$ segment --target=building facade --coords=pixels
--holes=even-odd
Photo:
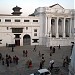
[[[6,15],[2,14],[4,15],[0,14],[0,46],[6,46],[8,44],[15,44],[16,46],[31,45],[36,45],[34,44],[38,45],[39,43],[39,27],[40,29],[39,22],[39,17],[33,16],[35,17],[31,16],[25,17],[19,15],[21,14],[19,8],[19,6],[18,8],[17,6],[13,8],[14,12],[12,14],[14,15]]]
[[[47,7],[40,7],[36,9],[34,13],[35,15],[40,17],[41,22],[40,26],[41,30],[40,29],[41,34],[40,34],[43,39],[39,41],[41,42],[39,43],[44,44],[46,43],[47,46],[51,46],[49,45],[56,46],[57,45],[58,47],[59,44],[63,46],[67,45],[71,45],[71,42],[74,41],[74,22],[73,11],[69,9],[65,9],[61,6],[58,4],[54,4],[54,5]],[[46,39],[45,41],[44,39],[45,37]]]
[[[1,13],[0,18],[0,46],[6,46],[7,42],[9,44],[13,44],[13,43],[19,46],[28,45],[26,44],[31,45],[45,45],[49,47],[50,46],[58,46],[60,44],[62,46],[66,46],[71,45],[71,42],[74,42],[74,20],[73,13],[75,12],[71,10],[73,9],[64,9],[61,5],[57,4],[54,4],[54,5],[47,7],[40,7],[36,9],[35,9],[34,13],[27,17],[21,16],[20,16],[22,12],[20,12],[20,10],[21,8],[16,6],[13,10],[14,12],[13,11],[12,15],[2,15]]]

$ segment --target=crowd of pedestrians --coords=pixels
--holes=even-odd
[[[15,64],[18,65],[19,57],[16,55],[12,56],[7,54],[6,55],[4,58],[0,52],[0,60],[2,64],[2,65],[6,65],[8,68],[11,64]],[[33,53],[38,52],[39,58],[41,59],[39,63],[39,69],[42,69],[43,68],[46,61],[45,58],[45,54],[43,54],[40,50],[38,51],[36,47],[36,45],[35,45],[32,51]],[[34,63],[33,63],[32,59],[29,59],[25,62],[28,68],[33,67]],[[54,46],[50,46],[50,52],[49,50],[50,54],[49,52],[50,58],[52,55],[53,54],[56,52],[56,47]],[[67,66],[65,65],[68,64],[69,64],[69,58],[70,57],[66,56],[62,63],[63,63],[63,67]],[[55,60],[50,59],[49,66],[48,66],[51,72],[51,70],[52,70],[54,66],[53,66],[55,62],[53,61]],[[27,51],[29,50],[23,50],[22,53],[23,57],[28,57],[29,52]],[[58,50],[62,48],[61,47],[59,44],[58,49]]]
[[[6,65],[8,68],[12,63],[13,65],[13,63],[17,65],[18,64],[18,60],[19,60],[18,56],[14,55],[16,56],[13,56],[13,57],[7,54],[6,55],[4,58],[0,52],[1,57],[0,55],[0,60],[2,64],[2,65]]]

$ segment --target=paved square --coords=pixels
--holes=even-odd
[[[9,67],[6,66],[6,64],[4,65],[3,66],[1,60],[0,63],[0,75],[28,75],[32,73],[38,69],[39,69],[39,65],[41,60],[41,57],[38,56],[40,50],[41,54],[44,54],[45,62],[43,69],[44,68],[48,68],[49,64],[49,61],[53,59],[55,61],[54,66],[55,67],[60,67],[60,72],[64,74],[64,75],[68,75],[68,71],[67,67],[63,68],[62,65],[63,59],[67,56],[71,57],[70,56],[71,52],[71,47],[69,46],[65,47],[61,47],[61,49],[58,49],[58,47],[55,47],[56,50],[55,53],[54,52],[50,58],[50,51],[49,47],[41,46],[36,46],[36,51],[33,51],[34,47],[35,46],[31,46],[27,45],[27,46],[20,47],[16,47],[14,48],[14,52],[12,52],[10,47],[0,47],[0,54],[1,52],[3,56],[5,59],[6,54],[10,55],[11,57],[15,56],[15,55],[19,57],[19,61],[18,65],[14,64],[13,63],[9,65]],[[31,59],[32,61],[32,68],[28,68],[26,65],[26,63],[28,59]],[[28,50],[28,56],[27,57],[23,57],[23,50]],[[57,74],[52,74],[55,75]]]

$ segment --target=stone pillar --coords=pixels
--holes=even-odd
[[[48,29],[48,17],[46,17],[46,21],[45,28],[45,35],[47,35],[48,31],[47,27]]]
[[[59,38],[58,29],[58,22],[59,18],[57,16],[56,21],[56,29],[55,27],[56,31],[56,38]]]
[[[21,36],[20,34],[20,39],[21,37],[20,42],[20,46],[23,46],[23,41],[24,41],[22,37],[23,37],[23,33]]]
[[[71,31],[72,27],[71,28],[72,24],[72,18],[70,18],[70,37],[72,37],[72,35]]]
[[[63,38],[65,38],[65,18],[62,20],[64,20],[63,23]]]
[[[48,17],[48,33],[51,38],[51,19],[52,18]]]

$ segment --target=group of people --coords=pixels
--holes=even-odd
[[[27,57],[28,53],[28,51],[27,50],[23,50],[23,57]]]
[[[18,62],[19,59],[16,55],[12,57],[9,55],[7,53],[5,58],[2,56],[0,60],[2,63],[2,65],[5,65],[6,64],[8,68],[11,63],[15,63],[17,66]]]
[[[1,53],[0,54],[0,61],[2,61],[2,65],[5,65],[6,64],[8,68],[10,64],[13,63],[18,64],[18,60],[19,60],[18,56],[14,55],[16,56],[11,57],[10,55],[6,54],[6,57],[4,59]],[[41,54],[39,50],[39,56],[41,56],[41,60],[39,65],[39,69],[42,69],[44,65],[45,61],[44,54]],[[69,64],[69,59],[67,55],[63,61],[63,67],[67,66],[65,65],[68,64]],[[26,65],[29,67],[27,68],[32,67],[32,60],[30,58],[26,63]],[[50,72],[53,68],[54,62],[54,61],[55,60],[51,60],[49,63]],[[50,46],[50,56],[52,56],[52,53],[55,53],[55,47]],[[28,50],[23,50],[23,57],[27,57],[28,55]],[[34,51],[36,51],[36,44],[34,47]],[[58,47],[60,50],[60,45]]]
[[[53,47],[54,46],[50,46],[50,55],[51,57],[53,52],[54,54],[56,49],[55,48],[55,46]],[[59,43],[58,49],[61,49],[61,47]]]
[[[69,65],[70,60],[68,56],[66,56],[63,60],[63,67],[67,67],[65,66]]]
[[[55,53],[55,47],[50,46],[50,56],[52,56],[52,53]]]
[[[26,63],[27,67],[30,68],[32,67],[32,60],[30,59],[28,59]]]

